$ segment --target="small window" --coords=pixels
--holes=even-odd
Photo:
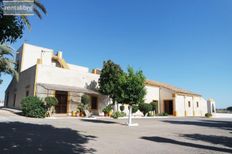
[[[27,90],[26,93],[26,97],[29,96],[29,90]]]
[[[191,103],[192,102],[188,101],[188,107],[191,107]]]
[[[14,100],[13,105],[15,108],[16,100],[16,94],[14,94]]]
[[[197,107],[199,107],[199,102],[195,102],[197,103]]]
[[[91,100],[91,109],[96,110],[97,108],[97,97],[92,97]]]

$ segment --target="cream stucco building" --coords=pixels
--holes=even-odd
[[[85,67],[67,63],[62,56],[62,52],[55,53],[53,50],[24,43],[18,50],[16,58],[17,66],[19,73],[19,81],[12,80],[7,89],[6,88],[5,102],[5,106],[15,108],[21,108],[20,103],[23,98],[27,96],[36,96],[40,97],[53,96],[57,97],[59,103],[56,107],[56,113],[69,113],[72,111],[76,110],[77,105],[80,101],[81,95],[86,94],[91,95],[91,109],[94,114],[102,115],[102,109],[112,101],[108,97],[101,94],[96,90],[98,86],[98,81],[100,72],[97,68],[92,71]],[[158,101],[158,113],[166,112],[171,115],[180,116],[204,116],[208,111],[210,100],[207,102],[201,95],[181,89],[175,87],[170,85],[154,81],[146,80],[146,89],[147,93],[145,97],[145,102],[149,103],[152,101]],[[215,105],[215,102],[210,106]],[[138,112],[137,115],[142,114]]]

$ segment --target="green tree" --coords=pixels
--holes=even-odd
[[[145,76],[144,76],[142,71],[140,71],[134,72],[133,68],[129,66],[128,71],[128,72],[121,75],[118,86],[121,87],[122,91],[121,95],[120,93],[121,98],[124,103],[129,105],[128,123],[129,127],[132,123],[131,114],[132,116],[132,105],[136,105],[144,101],[144,97],[146,93],[145,86]]]
[[[0,45],[0,76],[1,78],[2,73],[10,74],[17,79],[18,79],[18,73],[15,68],[15,63],[13,59],[13,52],[11,48],[9,46],[5,45]],[[0,80],[0,85],[2,81],[3,80]]]
[[[120,76],[124,73],[123,72],[120,66],[116,64],[110,60],[106,61],[104,61],[103,66],[99,80],[99,90],[102,94],[107,95],[112,99],[114,105],[115,104],[116,106],[116,99],[118,91],[118,85]]]

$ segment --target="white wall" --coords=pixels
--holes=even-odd
[[[186,116],[193,116],[193,97],[191,96],[185,96],[185,106]],[[189,103],[190,101],[190,105],[189,107]]]
[[[94,83],[98,84],[98,81],[99,75],[94,74],[90,73],[81,72],[73,70],[66,69],[39,64],[38,67],[38,72],[37,83],[55,84],[69,86],[73,86],[85,88],[87,86],[91,84],[91,82],[96,82]]]
[[[89,68],[81,66],[70,64],[68,64],[69,68],[69,69],[74,70],[79,72],[83,72],[88,73],[89,72]]]
[[[150,86],[146,85],[145,88],[147,93],[146,94],[145,99],[145,103],[149,103],[153,101],[154,100],[160,101],[159,100],[159,87]]]
[[[26,95],[26,91],[29,91],[29,96],[32,96],[34,91],[35,72],[35,70],[36,70],[35,66],[33,67],[31,67],[31,68],[24,71],[19,74],[19,81],[17,82],[14,80],[13,79],[9,86],[5,93],[7,93],[9,94],[8,99],[8,106],[14,108],[21,108],[21,101]],[[15,106],[13,105],[14,103],[14,96],[16,93],[16,97]],[[7,100],[5,97],[5,101]],[[6,105],[6,102],[5,103]]]
[[[175,105],[176,116],[185,116],[185,96],[180,95],[176,95],[175,98],[175,104],[176,106]]]
[[[52,64],[51,63],[51,59],[53,52],[53,50],[51,49],[44,48],[24,43],[22,47],[22,57],[21,68],[20,70],[21,72],[33,66],[37,63],[37,59],[41,59],[42,57],[43,64],[48,65]],[[45,52],[42,52],[43,51]]]

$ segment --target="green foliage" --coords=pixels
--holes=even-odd
[[[153,101],[150,103],[152,106],[152,111],[153,111],[157,112],[158,110],[158,101]]]
[[[125,108],[125,106],[123,105],[120,106],[120,111],[123,112]]]
[[[13,49],[12,51],[11,47],[8,46],[4,44],[1,45],[0,43],[0,78],[2,73],[10,74],[18,80],[18,73],[16,69],[15,68],[15,64],[13,58],[14,60],[13,55]]]
[[[213,116],[212,115],[211,113],[207,113],[206,112],[205,117],[209,118]]]
[[[58,99],[57,101],[56,97],[49,96],[45,98],[45,103],[47,108],[49,108],[53,106],[56,106],[58,103]]]
[[[231,106],[227,108],[228,111],[232,111],[232,106]]]
[[[157,114],[157,116],[168,116],[169,114],[165,112]]]
[[[3,11],[4,10],[0,9],[0,44],[8,42],[10,43],[14,43],[17,39],[20,39],[23,35],[23,31],[25,26],[27,26],[30,30],[30,23],[27,17],[25,16],[5,16],[3,15]],[[34,12],[40,19],[42,16],[40,12],[42,12],[45,14],[47,14],[46,8],[38,1],[40,0],[34,0]],[[3,4],[2,0],[1,2],[0,0],[0,6],[4,5]]]
[[[122,117],[126,116],[126,113],[117,111],[115,113],[114,111],[112,115],[111,116],[112,118],[117,119],[120,117]]]
[[[139,109],[139,106],[137,105],[132,105],[132,113],[136,113]]]
[[[139,110],[143,113],[144,117],[148,112],[152,111],[152,105],[150,104],[144,103],[140,103],[139,106]]]
[[[37,97],[31,96],[24,98],[21,103],[22,107],[22,111],[23,115],[30,117],[40,118],[44,118],[47,111],[43,101]]]
[[[112,105],[110,104],[108,105],[101,111],[105,113],[109,113],[112,109]]]
[[[129,67],[128,70],[128,72],[121,75],[119,80],[119,84],[118,85],[121,89],[119,97],[121,97],[121,101],[125,103],[126,104],[132,105],[134,104],[138,104],[142,102],[143,102],[145,94],[146,94],[145,87],[145,83],[144,85],[145,80],[145,76],[143,75],[142,71],[134,72],[133,68]]]
[[[90,110],[90,106],[91,105],[87,104],[86,105],[82,103],[78,103],[77,107],[77,111],[84,113],[84,110]]]
[[[90,104],[90,96],[86,95],[82,95],[81,98],[81,103],[85,105]]]
[[[118,92],[118,81],[120,77],[123,73],[123,72],[120,66],[114,63],[110,60],[106,61],[104,61],[103,65],[103,69],[101,70],[101,74],[99,80],[99,90],[102,94],[106,95],[110,95],[108,96],[113,99],[113,102],[115,102],[116,96]]]

